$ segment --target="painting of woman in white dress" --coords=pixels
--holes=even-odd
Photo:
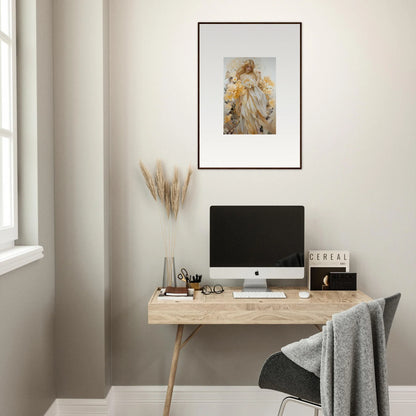
[[[225,81],[224,88],[224,134],[243,135],[255,135],[276,134],[276,109],[275,86],[275,58],[224,58]]]

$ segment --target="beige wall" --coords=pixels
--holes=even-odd
[[[416,199],[416,148],[414,115],[416,102],[415,3],[403,0],[300,1],[261,0],[257,1],[187,0],[151,2],[130,0],[111,0],[110,7],[111,152],[112,248],[112,368],[114,385],[166,384],[175,327],[147,325],[147,301],[154,288],[161,283],[163,253],[158,212],[144,185],[137,168],[139,158],[150,164],[158,158],[185,167],[197,157],[197,21],[303,21],[303,169],[299,171],[197,171],[193,179],[189,202],[179,223],[176,254],[177,264],[208,276],[208,209],[211,204],[303,204],[306,208],[306,249],[334,248],[351,250],[353,270],[358,272],[360,288],[376,298],[401,291],[403,295],[389,346],[390,383],[395,385],[416,384],[416,374],[411,363],[416,361],[416,335],[414,328],[416,297],[415,271]],[[285,344],[316,332],[312,327],[213,327],[204,328],[183,353],[177,376],[178,384],[254,385],[265,357]]]
[[[10,416],[24,416],[43,415],[55,398],[53,359],[54,355],[53,336],[54,304],[54,275],[53,140],[52,59],[52,2],[48,0],[17,0],[18,42],[18,80],[19,178],[19,214],[20,218],[19,243],[43,245],[45,252],[45,258],[0,277],[0,414]]]
[[[55,327],[56,355],[56,384],[58,397],[95,398],[105,397],[110,386],[110,327],[109,254],[108,233],[109,229],[108,178],[108,123],[107,119],[108,69],[107,34],[108,2],[104,0],[63,0],[54,2],[54,98],[55,120],[55,187],[56,251],[56,323]]]

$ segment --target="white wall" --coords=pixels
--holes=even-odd
[[[55,322],[56,368],[57,397],[105,397],[110,386],[110,318],[108,220],[108,99],[108,0],[61,0],[54,3],[54,31],[53,36],[54,58],[55,159],[56,267],[56,318]]]
[[[416,96],[415,2],[403,0],[300,1],[263,0],[255,1],[187,0],[150,2],[130,0],[111,0],[110,5],[111,155],[113,341],[113,385],[166,384],[175,328],[147,325],[147,302],[153,289],[162,282],[163,251],[158,213],[138,171],[139,158],[151,165],[158,158],[185,168],[197,159],[197,21],[301,21],[303,25],[303,169],[299,171],[197,171],[193,178],[189,202],[179,221],[176,255],[177,265],[208,276],[208,209],[211,204],[301,204],[306,207],[306,249],[334,248],[351,250],[352,270],[358,272],[360,288],[375,298],[401,291],[403,296],[392,331],[389,349],[390,384],[416,384],[416,374],[411,363],[416,361],[416,335],[414,328],[416,297],[416,242],[416,165],[415,114]],[[256,385],[259,370],[266,356],[287,343],[313,333],[310,327],[235,327],[205,327],[184,351],[177,378],[179,384]]]

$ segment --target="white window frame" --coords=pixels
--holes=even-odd
[[[17,140],[17,63],[16,40],[16,0],[10,0],[10,21],[9,21],[11,37],[0,31],[0,39],[8,43],[11,47],[10,53],[11,65],[11,78],[12,82],[11,95],[12,103],[11,114],[11,124],[12,131],[5,130],[0,127],[0,136],[11,137],[13,153],[11,160],[12,168],[12,181],[11,185],[12,193],[12,217],[11,226],[5,227],[0,227],[0,275],[3,275],[13,270],[40,259],[44,257],[43,251],[43,247],[38,245],[26,246],[15,246],[15,242],[18,238],[18,191]]]
[[[12,190],[12,220],[10,226],[0,227],[0,251],[14,247],[14,243],[18,236],[18,216],[17,179],[17,92],[16,46],[16,4],[15,0],[9,0],[10,12],[9,21],[11,38],[0,30],[0,39],[10,46],[11,76],[12,85],[10,98],[12,103],[11,120],[11,131],[0,128],[0,136],[11,138],[12,142],[12,161],[11,159],[12,169],[11,182],[10,186]]]

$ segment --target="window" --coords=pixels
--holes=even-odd
[[[17,233],[17,148],[16,125],[16,53],[15,30],[15,0],[0,0],[0,249],[11,248],[18,236]]]
[[[43,247],[37,245],[15,246],[15,241],[18,237],[17,198],[17,136],[16,103],[16,27],[15,0],[0,0],[0,276],[7,274],[11,271],[42,258],[43,254]]]

